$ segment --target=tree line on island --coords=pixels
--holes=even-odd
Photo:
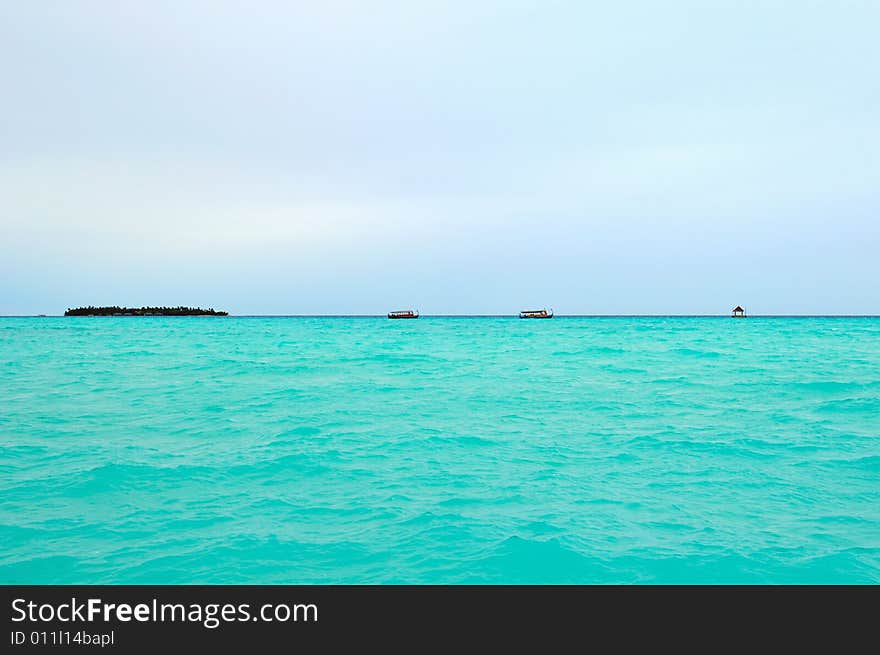
[[[216,311],[212,308],[206,309],[181,306],[175,307],[151,307],[131,308],[115,306],[105,306],[99,307],[89,306],[65,310],[64,316],[228,316],[228,312],[222,311]]]

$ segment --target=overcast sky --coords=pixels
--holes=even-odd
[[[56,313],[81,304],[186,304],[227,309],[233,313],[376,313],[414,307],[425,313],[507,313],[546,305],[561,313],[725,313],[740,303],[752,313],[880,313],[880,2],[655,0],[603,2],[501,1],[142,2],[0,1],[0,314]]]

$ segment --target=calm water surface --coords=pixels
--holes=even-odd
[[[0,583],[617,583],[880,582],[880,319],[575,318],[546,321],[434,318],[405,321],[359,318],[156,318],[0,318]]]

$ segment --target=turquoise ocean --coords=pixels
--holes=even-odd
[[[880,583],[880,318],[560,318],[540,321],[505,318],[428,318],[395,322],[383,318],[0,318],[0,583]]]

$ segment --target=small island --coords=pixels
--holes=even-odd
[[[89,306],[65,310],[64,316],[228,316],[228,312],[222,311],[216,311],[212,308],[208,309],[196,308],[180,306],[176,307],[149,307],[133,308],[114,306],[107,306],[99,307]]]

